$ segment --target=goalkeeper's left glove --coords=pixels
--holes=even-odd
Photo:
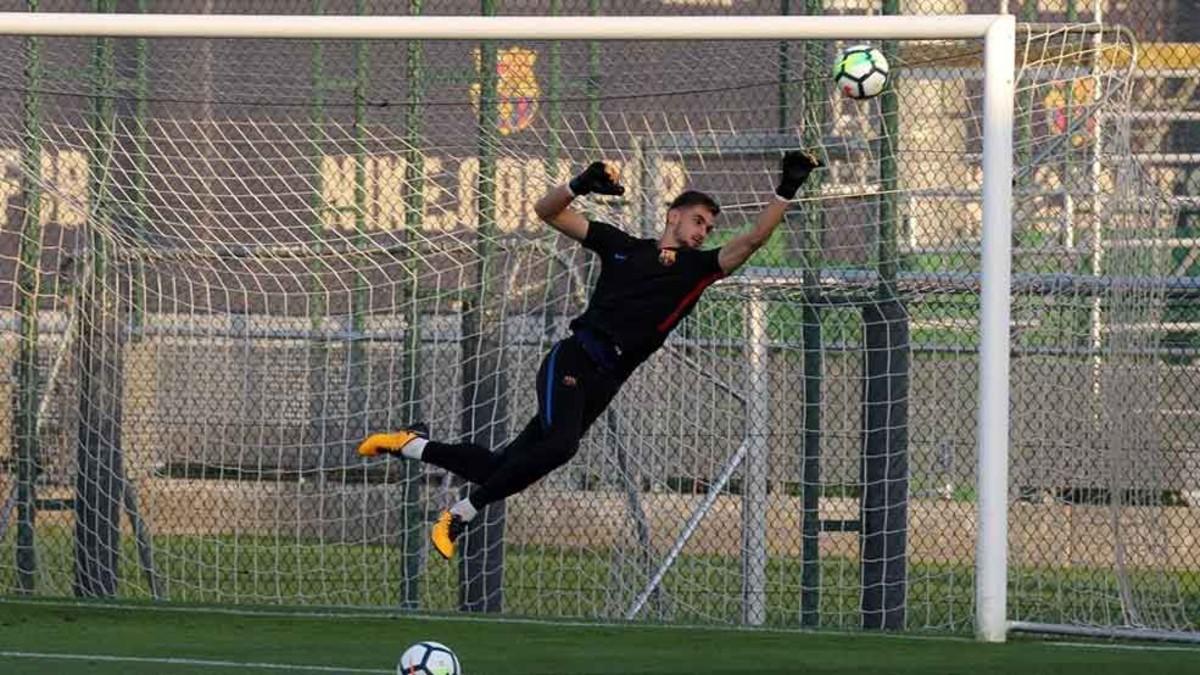
[[[578,197],[591,193],[620,196],[624,194],[625,188],[618,183],[619,175],[616,168],[601,161],[597,161],[592,163],[579,175],[570,181],[569,188],[574,196]]]
[[[794,150],[786,152],[781,162],[781,172],[780,181],[775,191],[777,195],[786,200],[791,200],[806,180],[813,169],[824,166],[823,162],[815,156],[805,151]]]

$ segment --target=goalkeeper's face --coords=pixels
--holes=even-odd
[[[669,209],[667,216],[667,228],[676,245],[682,248],[697,249],[701,247],[714,228],[715,216],[703,205],[698,204]]]

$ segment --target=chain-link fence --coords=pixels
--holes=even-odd
[[[12,413],[0,438],[0,583],[6,591],[230,602],[489,610],[538,615],[804,626],[968,629],[972,624],[978,348],[980,45],[964,41],[883,44],[894,66],[893,91],[867,103],[832,98],[828,72],[840,43],[759,43],[112,41],[4,38],[0,138],[6,170],[0,282]],[[1014,250],[1011,617],[1026,621],[1195,630],[1200,610],[1195,551],[1200,473],[1194,403],[1196,282],[1187,147],[1195,148],[1192,46],[1170,43],[1184,8],[1168,3],[1100,15],[1106,28],[1029,27],[1019,35]],[[584,305],[598,262],[539,226],[528,207],[541,191],[599,155],[621,164],[629,195],[586,207],[638,236],[654,237],[670,197],[689,185],[710,191],[726,206],[716,245],[750,221],[770,190],[780,149],[815,147],[830,163],[750,270],[713,288],[660,354],[639,371],[569,465],[483,520],[457,568],[427,560],[428,518],[462,489],[454,476],[404,462],[360,462],[353,447],[366,433],[426,418],[437,436],[502,444],[535,410],[531,381],[542,356]],[[998,11],[997,2],[616,2],[159,1],[107,3],[118,11],[314,14],[735,14]],[[1095,8],[1063,3],[1007,7],[1029,22],[1091,22]],[[39,11],[91,10],[94,3],[41,1]]]

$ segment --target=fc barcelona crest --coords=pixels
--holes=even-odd
[[[531,125],[537,113],[540,91],[535,72],[537,52],[522,46],[498,50],[496,59],[497,87],[497,129],[503,135],[510,135],[525,129]],[[470,97],[473,107],[478,111],[482,85],[475,83],[470,86]],[[481,56],[479,50],[475,50],[474,55],[477,73],[481,65]]]

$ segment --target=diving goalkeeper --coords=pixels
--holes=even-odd
[[[468,496],[441,513],[431,532],[432,543],[443,558],[452,559],[458,538],[484,507],[523,490],[574,457],[582,437],[637,367],[662,346],[669,333],[691,312],[705,288],[743,265],[773,234],[795,194],[820,161],[808,153],[793,150],[784,155],[775,195],[757,216],[755,225],[718,249],[701,250],[721,209],[713,197],[699,191],[683,191],[669,206],[660,239],[636,238],[607,223],[589,220],[568,207],[574,199],[588,194],[619,195],[625,193],[614,168],[597,161],[568,183],[549,190],[534,206],[540,219],[601,257],[601,271],[585,312],[570,323],[572,334],[553,346],[541,364],[536,380],[538,411],[516,438],[497,452],[473,443],[447,443],[428,440],[420,427],[370,435],[358,448],[359,455],[396,454],[442,467],[475,484]]]

